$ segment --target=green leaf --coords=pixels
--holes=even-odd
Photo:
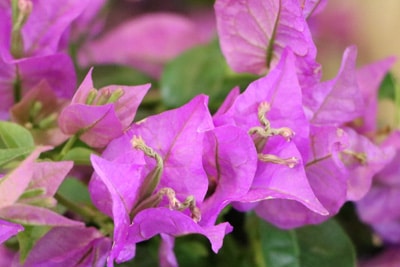
[[[112,85],[134,85],[143,84],[151,82],[153,84],[155,83],[154,79],[150,78],[149,76],[134,69],[130,67],[118,65],[99,65],[94,67],[92,77],[96,88],[101,88],[105,86]]]
[[[19,243],[20,261],[22,263],[24,262],[29,254],[29,253],[40,238],[44,236],[50,229],[50,227],[46,226],[25,226],[24,224],[24,231],[18,233],[17,238]]]
[[[395,98],[395,79],[393,75],[394,74],[388,73],[383,80],[380,86],[379,93],[378,91],[379,99],[387,99],[394,100]]]
[[[281,230],[276,228],[271,225],[261,221],[259,226],[260,232],[261,244],[262,252],[264,256],[265,266],[284,267],[298,267],[302,266],[299,261],[300,251],[300,245],[297,241],[296,237],[296,233],[293,231],[287,231]]]
[[[205,239],[205,237],[198,235],[185,235],[187,236],[182,236],[175,239],[175,248],[174,248],[178,263],[179,266],[189,266],[194,267],[211,266],[208,264],[209,250],[208,251],[209,243]]]
[[[21,126],[17,124],[5,121],[0,121],[0,149],[10,148],[29,147],[34,147],[34,141],[32,136],[28,130]]]
[[[221,52],[217,41],[214,41],[209,44],[195,47],[183,53],[165,66],[160,82],[161,94],[165,105],[169,107],[177,107],[183,105],[195,96],[201,94],[207,94],[210,98],[210,107],[215,110],[222,102],[230,90],[235,86],[245,86],[254,79],[255,76],[249,75],[237,75],[230,71]]]
[[[73,200],[75,203],[90,204],[91,202],[90,196],[87,187],[79,180],[75,178],[66,178],[61,185],[58,190],[58,194],[59,193],[66,198],[69,199]]]
[[[68,151],[64,157],[63,156],[62,160],[70,160],[74,161],[75,164],[80,165],[85,165],[90,166],[91,164],[90,159],[90,155],[96,152],[88,148],[82,147],[75,147]]]
[[[28,130],[17,124],[5,121],[0,121],[0,166],[3,166],[8,163],[14,160],[22,160],[24,157],[32,152],[34,148],[34,141],[32,136]]]
[[[139,243],[136,246],[136,255],[131,261],[119,264],[114,265],[120,267],[144,266],[159,266],[159,261],[158,252],[160,243],[160,239],[159,236],[157,236],[147,241]]]
[[[187,51],[182,54],[165,66],[160,82],[161,88],[161,93],[166,105],[172,107],[176,107],[185,103],[198,94],[204,93],[212,97],[218,96],[221,92],[226,65],[223,57],[216,42],[211,43],[210,45],[198,46]]]
[[[46,192],[47,191],[43,188],[35,188],[33,189],[27,190],[18,198],[21,199],[25,199],[40,196],[44,195]]]
[[[356,263],[355,260],[355,252],[352,244],[343,230],[335,220],[332,219],[319,225],[303,227],[295,231],[301,252],[300,255],[301,266],[307,267],[318,266],[331,267],[335,267],[339,266],[344,267],[354,267]]]
[[[250,236],[250,240],[254,260],[257,266],[290,267],[312,267],[316,266],[333,267],[341,266],[342,267],[355,267],[355,252],[352,243],[345,233],[336,221],[332,219],[319,225],[308,226],[293,230],[285,230],[279,229],[251,214],[247,226],[248,231],[254,232]]]
[[[22,160],[23,158],[24,157],[29,154],[33,151],[34,147],[23,147],[19,148],[14,148],[4,149],[0,149],[0,166],[3,166],[10,162],[14,160]]]

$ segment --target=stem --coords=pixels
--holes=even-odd
[[[261,247],[260,235],[259,231],[258,218],[253,211],[246,215],[246,232],[248,233],[249,247],[249,251],[252,256],[252,260],[253,266],[260,267],[267,267],[263,257],[263,253]]]
[[[18,103],[21,100],[22,96],[22,86],[20,78],[19,71],[18,67],[17,66],[16,73],[16,78],[13,84],[14,102],[14,103]]]
[[[83,218],[85,222],[92,221],[96,221],[95,218],[95,216],[93,212],[87,209],[82,207],[74,202],[71,201],[66,198],[60,194],[58,193],[57,192],[54,196],[55,198],[58,202],[60,204],[69,210],[79,215]]]
[[[64,158],[65,156],[72,147],[74,143],[78,140],[79,136],[79,134],[75,134],[67,141],[57,157],[56,158],[57,162],[58,161]]]
[[[78,205],[78,204],[66,198],[59,193],[56,193],[54,196],[58,203],[65,207],[70,211],[82,217],[85,223],[92,223],[106,235],[110,236],[113,232],[113,225],[109,223],[109,218],[102,214],[96,210],[93,210],[85,206]]]

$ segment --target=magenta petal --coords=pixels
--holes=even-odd
[[[161,238],[161,242],[159,252],[159,261],[160,267],[178,267],[178,263],[175,255],[174,250],[175,237],[172,236],[167,234],[160,234]]]
[[[355,68],[357,51],[356,47],[353,46],[346,49],[343,56],[342,64],[337,77],[332,80],[320,84],[309,93],[311,94],[306,94],[304,100],[305,106],[313,111],[313,115],[311,121],[312,124],[319,125],[329,124],[338,125],[345,123],[357,118],[362,115],[364,106],[363,100],[357,81]]]
[[[144,210],[138,213],[133,220],[132,224],[129,229],[129,241],[137,243],[149,239],[154,236],[161,233],[176,236],[191,234],[201,234],[208,238],[215,253],[222,247],[223,239],[225,235],[232,231],[232,227],[227,223],[222,223],[215,226],[203,227],[196,223],[193,219],[181,212],[162,207],[157,208],[152,208]]]
[[[17,224],[2,220],[0,220],[0,244],[1,244],[7,240],[12,236],[16,235],[19,232],[24,230],[24,229],[21,225]]]
[[[138,108],[144,97],[150,88],[152,84],[144,84],[146,85],[130,86],[121,86],[117,85],[111,86],[106,86],[100,90],[109,90],[112,92],[118,89],[122,89],[124,91],[124,95],[115,103],[115,111],[118,117],[124,128],[126,128],[132,123],[135,116]]]
[[[17,78],[17,74],[20,80],[22,91],[22,96],[24,96],[27,91],[39,84],[42,80],[46,80],[56,95],[61,98],[71,98],[75,90],[76,76],[72,61],[69,56],[62,54],[55,54],[52,55],[41,57],[26,58],[13,61],[9,63],[5,63],[0,60],[0,95],[2,100],[2,104],[0,112],[0,118],[4,119],[9,118],[8,111],[13,105],[15,100],[13,94],[13,85]]]
[[[104,147],[112,140],[122,134],[123,128],[115,112],[113,103],[101,106],[90,106],[82,104],[73,104],[66,107],[61,113],[59,119],[59,125],[62,131],[66,134],[72,135],[83,129],[87,129],[80,137],[80,139],[92,147]]]
[[[304,17],[308,18],[309,17],[314,14],[318,13],[322,10],[323,10],[327,3],[327,0],[298,0],[302,9]]]
[[[131,129],[128,133],[129,136],[138,136],[142,137],[146,144],[160,154],[164,160],[164,169],[159,188],[168,187],[172,188],[176,193],[178,199],[183,199],[192,194],[198,202],[202,201],[206,193],[208,181],[207,176],[202,165],[202,155],[204,131],[208,130],[213,128],[212,119],[207,107],[208,97],[201,95],[196,97],[187,104],[177,109],[166,111],[157,115],[151,116],[140,122],[132,125]],[[154,166],[154,160],[150,160],[148,165]],[[121,144],[120,148],[123,149],[129,144]],[[153,169],[150,166],[149,170]]]
[[[129,214],[137,197],[142,181],[140,174],[143,165],[138,165],[130,163],[126,164],[119,164],[105,160],[92,154],[91,159],[92,163],[100,181],[104,184],[108,191],[112,202],[107,204],[112,206],[112,215],[114,222],[114,241],[110,256],[108,259],[108,265],[111,266],[115,258],[117,262],[124,262],[134,257],[135,253],[135,243],[131,242],[127,242],[128,228],[130,221]],[[92,198],[100,197],[97,192],[93,192],[93,187],[91,190]],[[128,181],[125,179],[131,179]]]
[[[234,124],[234,123],[231,118],[224,116],[223,115],[227,112],[228,112],[234,103],[236,99],[240,94],[240,88],[238,87],[234,87],[229,93],[226,97],[224,101],[221,105],[217,111],[213,116],[213,121],[215,125],[216,126],[220,126],[226,124]]]
[[[157,14],[145,15],[128,21],[106,34],[106,35],[83,48],[82,52],[79,56],[81,64],[88,65],[95,63],[99,64],[110,63],[127,65],[141,70],[153,76],[158,77],[161,73],[162,68],[165,63],[187,49],[203,41],[197,30],[196,25],[185,17],[174,14],[162,13]]]
[[[386,241],[394,243],[400,242],[400,234],[399,230],[400,220],[400,210],[398,207],[398,203],[400,203],[400,170],[399,166],[400,156],[400,131],[395,131],[386,139],[382,145],[385,148],[396,148],[396,155],[373,179],[372,187],[365,197],[357,202],[357,210],[359,215],[363,222],[370,224],[377,233]]]
[[[395,152],[394,148],[388,147],[382,149],[375,145],[368,139],[362,135],[358,135],[355,131],[347,127],[345,130],[349,136],[350,144],[348,149],[358,153],[365,153],[366,157],[366,164],[360,164],[359,162],[351,163],[351,159],[349,163],[345,162],[349,171],[349,178],[347,182],[347,199],[355,201],[360,199],[369,191],[372,181],[372,177],[382,169],[385,165],[391,161],[394,156]]]
[[[238,72],[248,72],[256,74],[262,74],[266,72],[268,68],[275,66],[281,55],[285,47],[290,47],[296,56],[302,60],[313,61],[316,55],[316,49],[313,43],[309,29],[301,10],[298,0],[285,0],[281,1],[275,0],[260,1],[250,0],[241,1],[231,0],[218,0],[215,4],[215,8],[217,19],[217,27],[221,46],[223,53],[232,69]]]
[[[20,77],[22,81],[22,88],[31,88],[37,85],[41,80],[45,79],[58,97],[65,98],[71,98],[74,94],[76,82],[76,75],[72,60],[69,56],[65,54],[58,53],[47,56],[28,58],[15,61],[17,65]]]
[[[105,146],[112,140],[121,135],[124,130],[131,124],[135,116],[138,107],[144,96],[150,88],[150,84],[135,86],[124,86],[112,85],[104,87],[98,90],[92,105],[86,104],[90,91],[95,89],[91,78],[92,72],[91,68],[73,98],[71,104],[62,111],[59,117],[59,124],[62,131],[66,134],[74,134],[80,131],[84,133],[80,135],[80,139],[91,146],[100,148]],[[97,101],[102,97],[109,96],[117,90],[122,90],[122,94],[119,99],[112,103],[101,105],[96,105]]]
[[[304,168],[304,163],[300,161],[297,165],[292,168],[283,165],[259,162],[252,188],[256,189],[263,188],[267,191],[266,192],[263,199],[276,198],[289,199],[298,201],[314,212],[323,215],[327,215],[328,211],[321,204],[312,189]],[[278,142],[269,142],[265,150],[272,154],[276,155],[281,158],[286,158],[295,157],[301,160],[301,157],[294,144],[283,144],[287,146],[282,146],[283,141],[279,140]],[[268,148],[269,145],[275,148]]]
[[[98,90],[99,95],[102,91],[107,91],[108,93],[112,93],[117,90],[123,90],[123,95],[114,103],[114,107],[116,114],[124,128],[127,128],[132,122],[136,114],[136,112],[143,98],[149,89],[151,85],[149,83],[144,85],[132,86],[112,85],[106,86]],[[94,89],[92,78],[92,74],[93,68],[91,68],[76,92],[71,102],[73,104],[85,104],[89,95],[90,91]]]
[[[311,132],[312,148],[311,158],[305,166],[305,169],[308,181],[315,195],[319,201],[329,213],[322,215],[314,212],[299,202],[285,199],[273,199],[261,202],[256,210],[258,215],[264,218],[270,222],[282,228],[289,228],[298,227],[307,224],[312,224],[319,223],[326,220],[335,215],[346,200],[347,181],[348,175],[337,154],[347,147],[347,136],[343,130],[339,130],[333,127],[319,128],[313,127]]]
[[[55,227],[47,233],[38,241],[29,254],[24,265],[22,266],[33,267],[38,267],[42,266],[51,267],[77,266],[82,267],[86,266],[101,267],[105,266],[106,258],[109,252],[111,245],[109,239],[102,236],[100,232],[94,228],[76,227]]]
[[[0,243],[0,266],[12,266],[13,258],[14,260],[16,252],[8,248],[4,245],[1,245]]]
[[[221,210],[232,201],[238,200],[248,192],[252,184],[257,165],[257,153],[252,140],[246,131],[234,126],[222,126],[206,133],[205,140],[205,144],[203,160],[203,164],[208,176],[210,182],[209,187],[210,195],[202,204],[200,208],[202,215],[201,225],[213,225]]]
[[[33,7],[32,12],[22,30],[26,56],[27,55],[31,56],[36,55],[46,55],[53,54],[59,50],[59,45],[61,37],[70,25],[72,21],[80,15],[90,2],[89,0],[65,0],[61,6],[58,0],[37,0],[33,2]]]
[[[18,222],[22,224],[31,225],[38,225],[61,226],[80,226],[84,223],[69,219],[63,216],[48,209],[29,205],[21,204],[13,204],[13,205],[1,208],[0,211],[0,217],[9,219]]]
[[[395,59],[394,57],[376,62],[365,66],[358,70],[357,71],[357,79],[360,90],[363,97],[365,106],[364,111],[362,115],[362,126],[354,126],[358,132],[363,133],[372,132],[376,130],[377,113],[377,109],[378,91],[381,83],[385,75],[389,70],[394,63]]]
[[[307,155],[309,124],[306,119],[303,109],[302,100],[302,93],[298,81],[294,63],[295,60],[291,51],[286,49],[278,65],[265,76],[251,83],[245,91],[240,95],[236,99],[229,110],[222,115],[218,116],[219,121],[223,120],[228,121],[227,117],[232,118],[237,126],[247,131],[253,127],[261,125],[258,116],[258,107],[263,102],[267,102],[271,107],[266,116],[271,123],[271,127],[275,128],[284,127],[288,127],[296,133],[292,140],[301,152],[303,156]],[[283,138],[279,136],[275,138]]]
[[[90,92],[90,90],[94,89],[93,81],[92,80],[92,76],[93,68],[90,68],[84,79],[79,86],[73,97],[71,101],[71,104],[75,104],[79,103],[81,104],[85,104],[88,96]]]

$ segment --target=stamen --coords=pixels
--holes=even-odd
[[[189,196],[183,201],[185,202],[180,202],[176,197],[175,191],[171,188],[166,187],[161,189],[156,193],[150,196],[139,203],[130,213],[131,219],[138,213],[142,210],[153,207],[157,207],[160,203],[164,196],[168,198],[168,205],[169,209],[173,210],[182,211],[188,208],[191,213],[191,217],[195,222],[199,222],[201,219],[201,213],[199,209],[196,205],[194,196]]]
[[[36,118],[37,118],[38,114],[42,111],[43,106],[42,102],[38,101],[35,101],[32,106],[30,110],[29,111],[29,120],[32,121]]]
[[[286,159],[280,158],[274,155],[270,154],[265,154],[259,153],[258,156],[259,160],[263,161],[264,162],[269,162],[271,163],[285,165],[289,167],[290,168],[294,168],[298,163],[299,165],[299,159],[295,157],[288,158]]]
[[[354,157],[361,165],[366,165],[367,163],[367,157],[366,153],[360,153],[353,151],[349,150],[345,150],[341,153]]]
[[[106,103],[109,104],[109,103],[113,103],[119,100],[124,94],[124,90],[121,88],[116,89],[118,90],[113,91],[109,97],[109,98]]]
[[[56,120],[57,120],[58,114],[54,112],[55,113],[52,113],[43,119],[38,123],[38,128],[42,129],[46,129],[55,124]]]
[[[144,141],[141,137],[133,136],[131,143],[134,148],[143,151],[144,154],[156,160],[157,165],[146,177],[142,186],[140,190],[141,194],[139,196],[139,201],[148,198],[154,191],[160,182],[163,170],[163,166],[164,166],[162,157],[150,147],[146,145]]]
[[[256,126],[251,128],[248,132],[251,135],[257,135],[254,139],[257,149],[260,152],[264,146],[270,136],[280,135],[285,138],[288,143],[294,138],[295,132],[291,129],[287,127],[275,128],[277,129],[271,127],[270,122],[265,115],[271,108],[270,104],[266,102],[261,102],[258,108],[258,118],[262,126]],[[259,140],[263,138],[263,141]]]
[[[142,151],[148,156],[155,159],[157,161],[157,165],[159,166],[163,165],[163,161],[161,156],[150,147],[146,145],[142,137],[133,136],[131,143],[133,147]]]
[[[10,51],[14,58],[19,58],[23,57],[24,53],[24,44],[22,35],[21,31],[23,26],[27,20],[31,12],[33,7],[33,3],[29,0],[11,0],[12,6],[12,23],[13,23],[12,27],[11,36],[11,47]]]
[[[109,99],[111,95],[111,91],[110,90],[106,88],[107,89],[101,89],[103,90],[99,91],[99,95],[97,101],[96,100],[96,105],[102,105],[106,104]]]
[[[92,105],[93,104],[96,97],[97,97],[98,91],[94,88],[92,88],[89,92],[85,102],[85,104],[90,105]]]
[[[268,111],[270,111],[271,107],[269,103],[264,101],[263,102],[262,101],[258,107],[258,118],[260,122],[264,127],[265,131],[268,131],[270,128],[270,124],[269,120],[265,116]]]
[[[176,197],[175,191],[173,189],[169,188],[162,188],[158,193],[164,195],[168,198],[169,202],[169,208],[173,210],[184,211],[187,207],[191,211],[191,215],[192,219],[196,222],[199,222],[201,219],[201,215],[200,211],[196,205],[195,198],[191,195],[186,198],[184,202],[180,202]]]
[[[284,127],[276,129],[271,129],[271,130],[272,135],[280,135],[285,138],[287,142],[290,142],[294,136],[295,134],[295,132],[289,128],[287,127]]]

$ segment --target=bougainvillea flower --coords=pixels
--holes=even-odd
[[[48,145],[55,146],[59,145],[69,138],[68,136],[63,134],[58,127],[57,120],[59,114],[61,110],[67,103],[67,99],[57,98],[54,91],[50,87],[45,79],[36,86],[27,92],[27,93],[20,102],[13,106],[10,111],[12,121],[13,121],[27,128],[31,133],[34,138],[36,144],[41,145]]]
[[[94,88],[91,76],[93,70],[91,69],[73,97],[70,105],[63,109],[59,117],[59,125],[64,134],[73,135],[78,133],[81,140],[93,147],[104,147],[113,139],[121,135],[122,133],[132,122],[140,103],[150,87],[150,84],[135,86],[126,86],[112,85],[104,87],[98,90]]]
[[[165,13],[159,13],[146,15],[130,20],[119,26],[102,37],[90,43],[81,49],[79,59],[82,65],[99,64],[121,64],[130,66],[141,70],[155,77],[159,77],[161,73],[163,65],[183,51],[195,45],[208,41],[201,38],[197,31],[196,24],[189,19],[180,15]],[[114,53],[108,53],[111,49]]]
[[[156,208],[151,208],[144,210],[136,215],[130,228],[129,233],[129,241],[135,243],[149,239],[154,236],[161,233],[173,236],[179,236],[189,234],[201,234],[208,238],[211,244],[212,249],[216,254],[222,246],[224,236],[232,230],[232,227],[227,223],[222,223],[215,226],[202,226],[194,221],[192,218],[179,211],[172,210],[166,207],[160,207]]]
[[[207,97],[199,96],[180,108],[149,117],[143,121],[133,124],[130,129],[122,136],[112,141],[103,153],[102,157],[92,156],[92,162],[96,173],[92,178],[89,188],[94,204],[109,214],[114,220],[114,244],[108,262],[111,267],[114,260],[121,262],[128,260],[134,256],[135,243],[148,239],[157,234],[164,234],[170,236],[177,236],[192,233],[202,234],[209,238],[215,252],[221,247],[224,235],[232,230],[229,224],[223,223],[215,226],[213,220],[214,215],[207,215],[207,220],[202,225],[201,212],[202,203],[208,190],[209,183],[207,174],[203,167],[203,141],[205,132],[213,129],[212,119],[207,107]],[[156,160],[144,156],[141,150],[135,149],[132,144],[141,140],[149,147],[145,155],[157,153]],[[219,212],[222,203],[218,203],[215,212]],[[143,156],[138,156],[139,151]]]
[[[54,227],[41,238],[36,243],[22,266],[31,267],[47,266],[51,267],[72,266],[79,266],[83,267],[88,266],[101,267],[105,266],[106,258],[111,247],[111,243],[109,239],[104,237],[97,229],[91,227],[87,228],[82,226],[83,227]],[[12,266],[21,266],[18,257],[14,257],[14,261]]]
[[[315,62],[316,54],[316,48],[313,41],[298,0],[272,0],[262,1],[248,0],[244,1],[224,0],[218,0],[215,4],[215,8],[217,19],[217,27],[222,51],[229,65],[234,71],[241,72],[247,72],[262,75],[277,64],[283,52],[284,48],[290,47],[297,58],[296,62],[298,70],[300,82],[302,86],[319,80],[320,76],[320,66]]]
[[[178,197],[184,198],[192,194],[197,200],[201,201],[205,196],[208,189],[208,179],[202,165],[202,157],[204,132],[214,128],[211,116],[207,108],[208,98],[201,94],[182,107],[153,116],[147,118],[141,122],[133,124],[127,134],[132,138],[134,136],[139,136],[145,141],[147,145],[155,150],[163,157],[164,163],[163,179],[161,179],[159,186],[174,188]],[[149,164],[148,170],[152,169],[154,165],[154,160],[147,163]],[[124,144],[125,148],[128,145]]]
[[[252,135],[257,148],[259,160],[256,174],[250,192],[240,201],[250,205],[238,203],[234,206],[244,211],[255,207],[265,200],[277,198],[290,199],[301,203],[313,211],[322,214],[327,213],[313,193],[305,174],[303,158],[307,160],[308,148],[309,125],[303,111],[301,89],[298,82],[294,62],[295,58],[290,51],[286,50],[281,59],[280,63],[266,76],[250,84],[243,94],[239,95],[225,112],[217,113],[214,117],[215,125],[232,124],[241,128]]]
[[[25,58],[30,57],[52,55],[67,47],[60,47],[60,41],[73,20],[81,14],[90,3],[88,0],[81,1],[75,0],[65,0],[61,6],[58,0],[23,0],[18,3],[19,15],[27,16],[24,19],[25,22],[19,30],[21,35],[22,50],[18,58]],[[11,1],[4,1],[0,7],[0,14],[2,18],[2,25],[0,29],[0,55],[4,60],[9,61],[13,59],[11,52],[12,40],[12,28],[16,26],[12,24]]]
[[[356,202],[358,214],[363,222],[370,224],[373,228],[385,241],[393,243],[400,243],[400,212],[397,204],[400,203],[400,169],[398,163],[400,159],[400,131],[395,131],[383,142],[382,146],[388,148],[392,148],[396,149],[396,155],[386,167],[373,177],[373,183],[371,188],[364,198]]]
[[[367,138],[358,134],[352,128],[343,128],[349,138],[349,147],[341,153],[341,159],[349,173],[349,177],[347,181],[347,200],[356,201],[364,197],[371,187],[372,177],[377,173],[391,161],[395,154],[395,149],[389,146],[379,147]]]
[[[0,96],[2,100],[2,104],[0,110],[0,119],[9,119],[9,109],[16,103],[22,99],[25,94],[43,80],[46,80],[58,98],[70,98],[73,96],[76,80],[76,76],[72,61],[67,55],[61,54],[48,55],[50,56],[27,58],[15,60],[11,62],[5,62],[0,59]]]
[[[257,214],[276,225],[285,228],[291,228],[313,223],[319,223],[329,218],[338,212],[339,208],[342,206],[346,199],[347,179],[347,171],[340,162],[339,152],[347,148],[348,144],[347,136],[344,131],[333,127],[327,127],[321,128],[315,127],[311,127],[310,136],[310,154],[308,159],[304,159],[307,178],[314,193],[323,206],[328,210],[329,214],[322,215],[314,212],[298,202],[285,199],[272,199],[261,203],[257,209]]]
[[[361,117],[357,118],[355,122],[353,122],[351,126],[357,130],[357,132],[364,134],[369,133],[376,131],[377,119],[377,113],[378,91],[381,83],[384,77],[387,73],[392,65],[394,64],[395,58],[391,57],[365,66],[357,70],[357,79],[360,90],[363,97],[364,103],[364,107],[363,112]]]
[[[135,244],[127,243],[128,228],[131,222],[129,214],[138,199],[139,191],[144,178],[140,175],[145,163],[143,157],[133,155],[123,154],[125,157],[111,162],[92,155],[91,160],[96,173],[91,179],[89,187],[89,191],[94,204],[103,212],[113,218],[114,224],[113,245],[108,260],[110,266],[115,259],[118,262],[123,262],[132,258],[135,254]]]
[[[337,76],[333,79],[319,84],[309,90],[303,90],[303,101],[306,111],[307,116],[312,124],[317,125],[322,125],[339,126],[345,123],[360,117],[363,112],[364,104],[362,95],[358,85],[355,66],[356,62],[357,50],[355,46],[351,46],[345,50],[342,61],[342,63]]]
[[[231,202],[239,200],[247,194],[253,182],[253,178],[255,174],[257,165],[257,151],[251,138],[246,131],[240,128],[229,125],[225,125],[206,132],[204,143],[203,156],[203,165],[208,177],[209,183],[206,198],[200,207],[202,212],[202,216],[201,225],[210,225],[214,224],[221,210]]]

